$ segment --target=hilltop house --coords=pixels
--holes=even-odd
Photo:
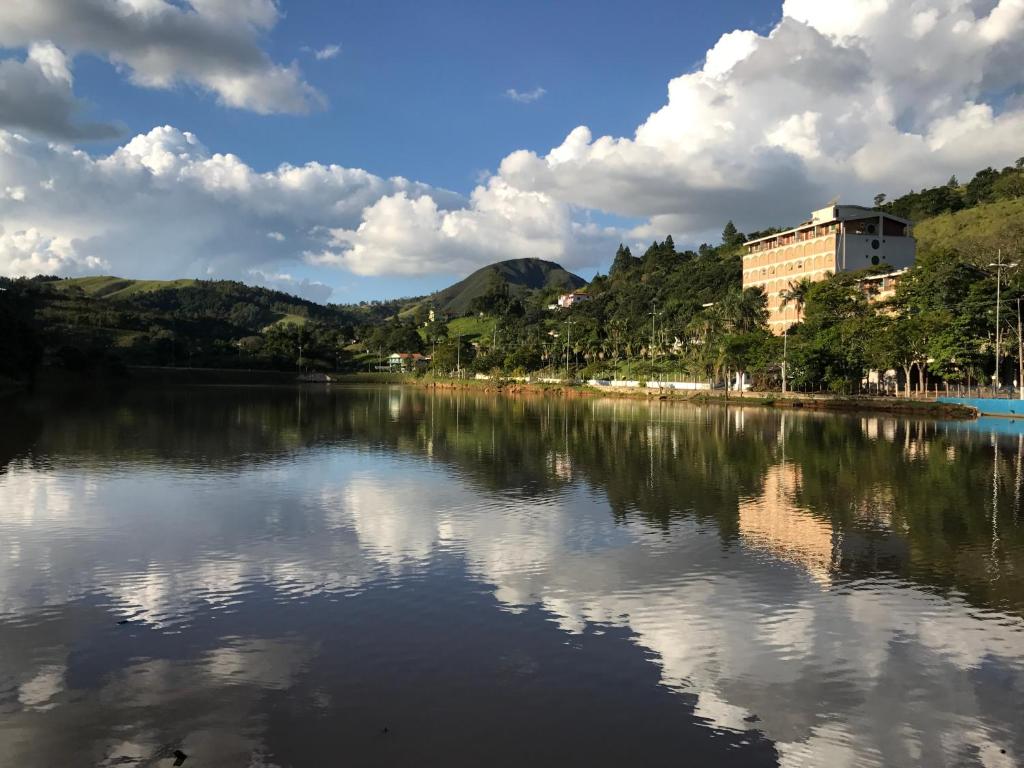
[[[429,365],[431,357],[416,353],[392,353],[388,359],[388,369],[393,372],[398,371],[407,372],[425,368]]]
[[[798,320],[797,306],[784,306],[784,294],[791,284],[807,278],[813,281],[823,280],[830,274],[862,270],[873,266],[886,265],[897,271],[904,271],[914,265],[916,254],[916,242],[912,234],[912,222],[864,207],[848,205],[832,205],[812,213],[811,220],[793,229],[748,241],[743,259],[743,287],[763,287],[768,299],[769,327],[778,335]],[[891,290],[892,282],[879,278],[874,288],[883,293]]]
[[[590,296],[586,292],[580,291],[575,291],[571,293],[560,295],[557,302],[557,306],[564,309],[572,307],[577,303],[589,300]]]

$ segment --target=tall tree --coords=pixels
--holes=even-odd
[[[730,219],[724,227],[722,235],[722,244],[728,248],[734,248],[743,244],[746,240],[745,236],[737,229],[734,223]]]

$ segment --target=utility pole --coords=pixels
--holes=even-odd
[[[652,319],[651,354],[652,363],[653,364],[655,357],[656,329],[656,317],[657,313],[656,310],[657,300],[652,300],[652,309],[651,313]]]
[[[784,329],[784,356],[782,366],[782,393],[787,394],[787,373],[788,351],[788,324]]]
[[[997,305],[996,309],[995,370],[993,384],[997,389],[999,385],[1000,345],[1000,316],[1001,294],[1001,276],[1002,272],[1001,249],[998,251],[997,264]]]
[[[569,357],[571,346],[571,327],[576,322],[570,319],[566,321],[567,329],[566,358],[566,377],[568,380],[569,374]]]
[[[461,342],[462,334],[459,334],[457,338],[457,377],[461,379]]]
[[[1016,301],[1017,305],[1018,327],[1018,388],[1019,399],[1024,401],[1024,339],[1022,339],[1021,299],[1019,297]]]
[[[989,265],[989,267],[995,267],[997,272],[997,295],[996,318],[995,357],[995,370],[993,380],[993,387],[998,389],[999,383],[1000,356],[1001,348],[1001,278],[1003,270],[1016,267],[1018,263],[1013,263],[1005,264],[1002,262],[1001,249],[997,250],[997,262]]]

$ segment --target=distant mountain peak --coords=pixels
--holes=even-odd
[[[483,295],[496,283],[507,284],[511,293],[524,295],[534,291],[554,289],[568,291],[579,289],[587,284],[584,279],[566,270],[557,263],[537,258],[519,258],[506,260],[482,267],[454,285],[434,293],[425,300],[432,306],[457,316],[467,313],[474,299]]]

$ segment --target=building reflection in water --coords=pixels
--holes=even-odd
[[[689,725],[728,743],[740,765],[757,763],[743,748],[768,740],[772,753],[759,762],[789,765],[1011,765],[1024,758],[1024,539],[1018,526],[1022,436],[927,422],[624,403],[509,400],[384,389],[290,396],[251,393],[248,404],[206,393],[161,409],[159,403],[74,414],[41,428],[0,477],[0,729],[0,764],[71,764],[85,751],[108,763],[151,760],[172,737],[214,760],[296,764],[282,735],[292,731],[327,742],[371,712],[376,739],[385,711],[411,732],[437,707],[472,731],[500,721],[507,751],[548,721],[591,734],[590,705],[610,702],[629,742],[640,711],[682,733]],[[591,755],[620,737],[610,725],[600,739],[570,745]],[[455,736],[425,728],[417,733],[458,752]],[[584,648],[611,654],[584,666]],[[169,429],[165,413],[178,413],[179,432]],[[650,740],[633,757],[659,749]],[[648,708],[669,697],[672,709]]]
[[[739,530],[745,545],[784,562],[793,563],[802,567],[824,588],[832,584],[832,573],[841,558],[841,534],[837,534],[829,522],[820,520],[801,509],[795,502],[800,482],[800,468],[790,464],[778,464],[769,468],[764,479],[764,490],[761,496],[741,500],[739,504]]]

